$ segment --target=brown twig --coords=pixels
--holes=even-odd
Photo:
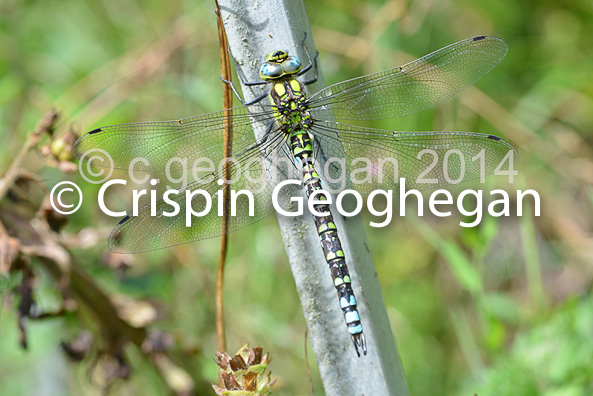
[[[228,206],[230,198],[229,188],[223,188],[222,196],[223,202],[222,231],[220,254],[217,273],[216,306],[217,348],[221,352],[226,351],[226,342],[224,320],[223,297],[224,272],[228,243]],[[224,124],[223,151],[226,159],[232,157],[232,109],[232,93],[230,84],[223,82],[223,108],[225,112]],[[231,82],[231,74],[228,49],[226,35],[219,8],[218,1],[215,0],[221,61],[221,68],[222,78]],[[224,176],[225,180],[231,180],[231,163],[227,163],[224,170]]]
[[[0,182],[0,201],[4,196],[12,185],[29,151],[37,145],[37,144],[46,133],[51,135],[53,129],[59,114],[55,109],[50,109],[45,115],[39,123],[34,131],[31,132],[21,150],[9,168],[5,173],[4,176]]]

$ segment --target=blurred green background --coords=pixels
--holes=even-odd
[[[538,395],[571,396],[593,394],[593,301],[591,295],[593,251],[592,227],[593,135],[593,5],[592,1],[430,0],[385,1],[323,0],[305,2],[327,84],[399,65],[467,37],[486,34],[506,39],[510,51],[502,63],[474,86],[436,108],[413,116],[374,124],[378,127],[407,131],[450,130],[490,133],[503,137],[519,149],[518,177],[512,187],[502,178],[490,179],[488,188],[535,189],[541,196],[541,216],[512,216],[495,219],[485,216],[479,227],[467,229],[457,226],[461,218],[397,217],[388,228],[367,228],[367,237],[412,395]],[[213,2],[208,1],[4,0],[0,1],[0,166],[5,170],[43,114],[53,105],[61,111],[58,135],[72,127],[80,132],[111,124],[174,119],[218,110],[222,108],[219,51]],[[92,199],[87,199],[62,232],[72,234],[91,229],[102,236],[96,244],[72,251],[75,258],[111,296],[124,296],[149,303],[156,313],[152,327],[172,333],[175,342],[193,351],[194,378],[216,383],[214,304],[219,238],[133,257],[125,277],[106,265],[106,236],[118,220],[102,215]],[[235,351],[246,341],[272,352],[276,394],[309,394],[303,346],[305,324],[276,221],[273,216],[231,235],[225,295],[229,353]],[[93,319],[72,314],[41,321],[28,320],[29,351],[20,350],[16,315],[17,295],[5,294],[0,317],[0,395],[101,395],[101,386],[91,383],[92,360],[70,363],[58,344],[75,336],[83,327],[93,329]],[[115,384],[111,394],[165,394],[167,387],[138,350],[128,346],[124,351],[132,369],[131,380]],[[65,178],[82,186],[85,196],[96,197],[97,187],[49,165],[39,152],[29,154],[25,168],[41,177],[48,189]],[[55,281],[32,263],[39,272],[34,288],[38,311],[57,311],[63,298]],[[108,197],[119,211],[131,207],[131,200],[125,195]],[[314,361],[310,356],[316,393],[323,392]],[[480,188],[470,183],[453,190]]]

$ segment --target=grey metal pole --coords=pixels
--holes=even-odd
[[[302,217],[285,217],[278,215],[282,235],[308,327],[312,345],[318,364],[326,395],[409,395],[400,360],[395,345],[362,222],[360,216],[346,218],[334,211],[334,216],[352,279],[352,286],[356,296],[368,347],[368,355],[358,358],[350,340],[339,305],[328,267],[323,256],[313,219],[306,210]],[[258,72],[265,55],[280,48],[303,58],[301,42],[307,31],[307,46],[313,56],[315,49],[304,5],[301,0],[219,0],[221,11],[231,50],[248,81],[259,81]],[[250,100],[269,90],[269,86],[242,87],[246,101]],[[318,83],[307,87],[310,95],[324,87],[323,77],[320,72]]]

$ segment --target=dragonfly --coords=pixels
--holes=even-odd
[[[237,66],[238,76],[244,86],[268,85],[270,90],[246,103],[231,84],[242,105],[231,109],[172,121],[130,123],[94,129],[78,139],[73,148],[76,157],[81,158],[88,152],[99,149],[97,156],[109,157],[114,168],[147,172],[186,171],[189,164],[203,164],[190,182],[181,189],[184,193],[201,191],[187,200],[187,195],[163,196],[139,209],[137,215],[127,215],[116,225],[108,240],[109,249],[119,253],[134,253],[150,251],[218,236],[224,232],[219,212],[207,208],[231,204],[222,200],[222,192],[230,189],[254,191],[253,200],[246,196],[234,202],[235,210],[227,219],[226,232],[232,232],[255,222],[274,212],[273,188],[284,179],[300,179],[303,186],[295,186],[284,195],[304,194],[316,197],[314,221],[348,331],[357,355],[367,354],[367,345],[345,256],[330,204],[331,196],[323,187],[350,188],[367,196],[380,187],[397,190],[399,177],[404,178],[408,187],[420,190],[444,186],[452,183],[451,171],[455,182],[477,179],[494,173],[503,159],[517,150],[509,143],[495,135],[463,132],[405,132],[382,130],[344,124],[342,120],[364,120],[389,119],[412,114],[436,106],[477,81],[498,64],[507,53],[505,40],[489,36],[477,36],[457,42],[404,65],[331,85],[313,94],[307,94],[306,87],[318,80],[317,54],[312,58],[303,40],[303,49],[309,63],[304,67],[300,58],[280,49],[268,54],[259,71],[260,81],[247,82]],[[224,158],[223,139],[232,130],[233,159]],[[343,175],[367,171],[364,182]],[[173,207],[177,208],[175,216],[170,215]],[[282,167],[277,160],[287,160]]]

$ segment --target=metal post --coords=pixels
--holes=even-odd
[[[334,211],[334,216],[349,268],[368,345],[368,355],[358,358],[352,345],[322,251],[312,217],[307,213],[301,217],[278,217],[280,227],[306,320],[313,348],[327,395],[409,395],[407,386],[384,305],[382,295],[360,217],[345,218]],[[275,49],[284,49],[303,58],[301,42],[307,31],[307,46],[313,55],[315,49],[303,2],[299,0],[219,0],[220,7],[231,50],[248,81],[259,81],[258,70],[266,55]],[[250,100],[269,90],[269,86],[242,87],[246,100]],[[323,77],[320,72],[318,83],[308,87],[309,95],[324,87]]]

